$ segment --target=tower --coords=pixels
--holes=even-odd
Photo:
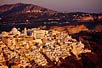
[[[24,35],[27,35],[27,28],[24,28]]]

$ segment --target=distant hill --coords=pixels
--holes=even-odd
[[[18,14],[23,13],[35,13],[40,12],[38,13],[42,12],[45,13],[43,12],[48,13],[53,13],[57,12],[49,9],[48,9],[35,5],[29,4],[17,3],[18,4],[13,4],[0,6],[0,17],[5,16],[12,14],[16,14],[20,13]]]
[[[52,16],[54,15],[59,12],[53,10],[41,7],[37,5],[28,4],[18,3],[17,4],[13,4],[5,5],[0,6],[0,23],[22,23],[20,22],[24,23],[29,20],[30,22],[33,21],[34,22],[35,21],[39,21],[48,20],[48,18],[52,18],[56,16]]]

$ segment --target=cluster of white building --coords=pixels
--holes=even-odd
[[[80,59],[79,54],[89,52],[90,52],[92,51],[84,48],[84,44],[80,42],[77,41],[77,40],[70,38],[72,37],[67,34],[62,32],[61,32],[50,30],[41,30],[37,28],[34,28],[30,29],[24,28],[24,31],[22,32],[19,31],[15,28],[14,28],[9,32],[2,32],[2,39],[0,41],[0,62],[1,66],[5,66],[4,65],[7,67],[4,63],[7,61],[9,61],[9,65],[10,64],[14,63],[13,64],[12,66],[14,67],[18,67],[23,66],[25,68],[27,66],[31,67],[35,65],[44,66],[45,66],[49,63],[46,58],[43,54],[45,54],[51,61],[60,62],[60,58],[66,59],[65,58],[72,55],[70,54],[73,53],[76,57],[76,58]],[[4,55],[5,53],[6,57]]]

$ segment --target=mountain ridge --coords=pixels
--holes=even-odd
[[[40,6],[31,4],[18,3],[16,4],[12,4],[4,5],[0,6],[0,17],[10,15],[8,14],[17,13],[24,13],[35,12],[33,13],[40,12],[52,12],[52,13],[56,12],[56,11],[45,8],[44,8]]]

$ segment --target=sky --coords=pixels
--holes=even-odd
[[[23,3],[32,4],[41,6],[47,8],[52,9],[57,11],[66,12],[83,12],[98,13],[102,13],[102,0],[0,0],[0,5],[8,4]]]

